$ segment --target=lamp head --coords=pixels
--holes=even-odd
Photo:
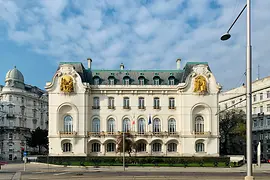
[[[220,39],[223,41],[227,40],[232,36],[228,33],[226,33],[222,35]]]

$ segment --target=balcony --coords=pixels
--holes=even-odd
[[[100,106],[92,106],[92,109],[96,110],[100,109]]]
[[[88,137],[100,137],[101,135],[101,133],[99,132],[88,132]]]
[[[116,106],[108,106],[108,109],[113,109],[114,111],[115,107]]]
[[[159,106],[153,106],[153,109],[160,110],[162,108]]]
[[[130,110],[131,109],[130,106],[123,106],[123,109]]]
[[[205,132],[193,132],[192,134],[196,137],[204,138],[205,137],[210,137],[211,136],[211,132],[209,131]]]
[[[169,106],[168,109],[175,110],[177,108],[174,106]]]
[[[60,131],[59,132],[60,137],[75,137],[77,134],[77,132],[73,131],[70,132]]]
[[[168,132],[168,136],[171,137],[179,137],[180,135],[180,133],[178,132]]]
[[[15,114],[13,113],[7,113],[6,116],[6,118],[10,119],[15,118]]]
[[[138,106],[138,109],[143,110],[147,109],[144,107],[146,106]]]

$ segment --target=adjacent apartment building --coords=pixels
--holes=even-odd
[[[119,69],[109,70],[99,70],[91,68],[92,60],[88,58],[88,66],[86,69],[82,63],[70,62],[64,62],[60,64],[51,82],[46,83],[46,88],[49,98],[49,156],[117,156],[121,154],[117,152],[117,137],[123,132],[128,132],[133,133],[137,148],[133,150],[132,155],[141,156],[219,156],[219,128],[217,112],[218,110],[218,98],[221,87],[217,82],[207,63],[205,62],[188,62],[182,70],[180,64],[181,60],[177,58],[176,65],[176,69],[168,70],[131,70],[125,69],[122,63]]]
[[[252,83],[252,111],[253,125],[252,129],[253,135],[253,154],[254,158],[256,158],[258,142],[262,142],[261,143],[262,158],[270,159],[270,77],[265,77],[265,78],[257,80]],[[244,85],[239,87],[238,87],[228,91],[220,93],[219,102],[220,109],[221,111],[225,109],[239,108],[246,111],[246,86]]]
[[[30,85],[24,83],[24,77],[22,73],[15,67],[7,72],[5,80],[5,85],[0,87],[0,159],[5,160],[21,160],[23,155],[23,151],[31,151],[31,148],[27,146],[25,137],[29,137],[31,131],[39,127],[43,129],[48,129],[48,98],[46,92],[34,86]]]

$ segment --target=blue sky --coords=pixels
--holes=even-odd
[[[41,0],[37,1],[31,0],[0,0],[0,52],[1,56],[0,77],[0,84],[4,84],[5,73],[15,65],[24,75],[26,83],[43,88],[46,82],[50,81],[56,71],[59,61],[78,61],[87,66],[86,58],[93,58],[93,69],[118,69],[121,62],[125,64],[125,69],[176,69],[176,58],[182,58],[182,67],[189,61],[207,61],[218,82],[222,85],[224,90],[239,86],[246,80],[244,76],[246,57],[246,10],[231,31],[232,37],[229,41],[224,42],[220,41],[220,35],[226,31],[245,4],[246,0],[120,0]],[[268,57],[270,57],[269,35],[270,29],[270,1],[252,1],[252,35],[253,57],[253,78],[257,77],[258,65],[260,65],[260,77],[270,76]]]

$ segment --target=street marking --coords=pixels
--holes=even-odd
[[[61,173],[54,174],[55,176],[67,174],[72,172],[63,172]]]

